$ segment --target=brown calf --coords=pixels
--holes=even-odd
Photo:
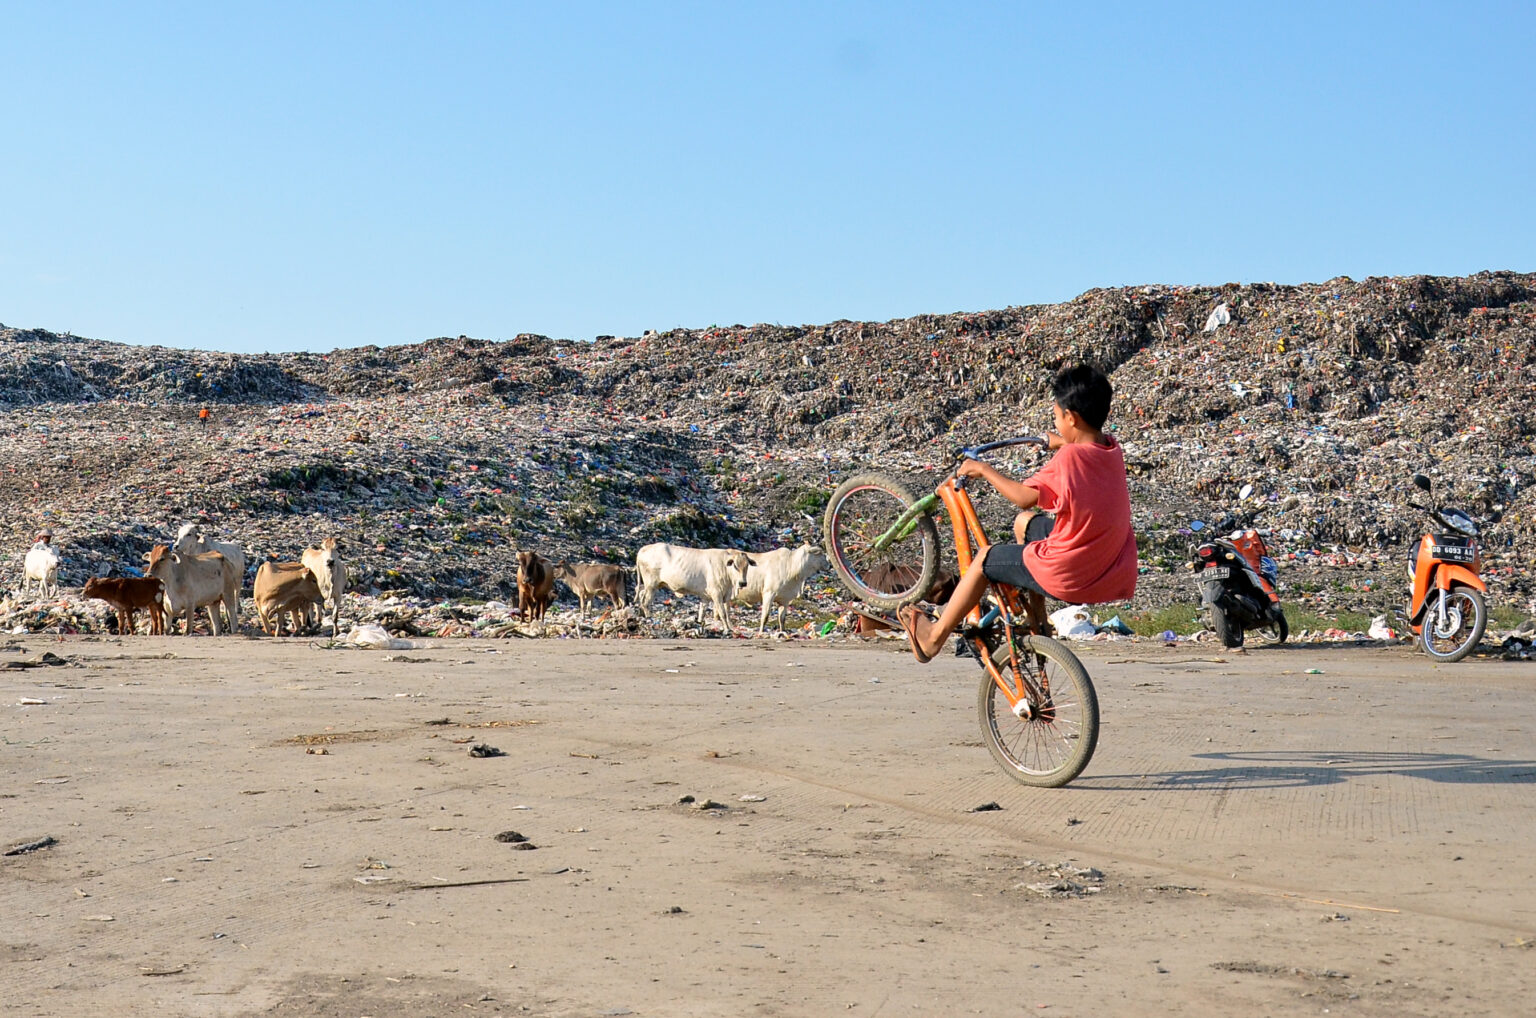
[[[548,562],[531,551],[518,552],[518,566],[517,581],[519,600],[519,615],[524,621],[535,618],[542,621],[553,594],[554,574]]]
[[[161,603],[163,583],[155,577],[135,578],[112,578],[94,577],[87,579],[83,591],[84,597],[104,600],[116,610],[119,635],[135,635],[134,615],[138,608],[147,608],[150,615],[150,635],[165,635],[164,616]]]

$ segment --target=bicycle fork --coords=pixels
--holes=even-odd
[[[883,552],[891,546],[910,537],[916,528],[918,519],[936,510],[941,503],[938,495],[930,494],[913,502],[911,506],[897,518],[890,528],[874,541],[871,547],[875,553]]]
[[[1007,700],[1015,717],[1025,721],[1033,720],[1039,712],[1037,705],[1045,705],[1049,691],[1027,674],[1014,635],[1012,621],[1009,615],[994,605],[975,627],[970,627],[969,641],[972,653]],[[991,649],[980,634],[1001,620],[1005,645],[1009,647],[1008,676],[994,663]]]

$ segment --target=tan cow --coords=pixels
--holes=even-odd
[[[253,595],[259,623],[263,631],[273,636],[281,635],[283,614],[291,615],[294,635],[299,635],[308,619],[311,605],[323,603],[324,599],[319,582],[311,570],[302,563],[288,562],[264,562],[257,570],[253,585]]]
[[[223,630],[219,614],[221,603],[229,616],[232,632],[238,631],[238,602],[239,576],[233,564],[219,552],[185,555],[172,551],[166,545],[157,545],[144,557],[147,563],[146,574],[160,580],[164,587],[163,595],[167,613],[173,623],[177,616],[185,615],[187,635],[191,634],[193,616],[197,608],[207,608],[213,635],[220,635]]]
[[[581,617],[587,617],[590,606],[600,594],[608,597],[617,609],[625,605],[626,571],[624,567],[603,563],[586,563],[575,565],[563,562],[554,566],[553,575],[555,579],[566,584],[578,599]]]
[[[332,636],[337,635],[340,602],[347,585],[347,570],[341,556],[342,547],[334,537],[324,538],[319,547],[311,547],[304,550],[301,557],[303,566],[313,574],[323,596],[322,603],[329,602],[331,609],[330,617]]]
[[[229,614],[231,628],[238,631],[239,601],[239,590],[244,581],[246,566],[246,555],[239,543],[210,540],[202,531],[201,524],[187,523],[179,528],[172,550],[183,555],[191,555],[217,552],[225,556],[233,565],[236,575],[236,599],[229,604],[232,609]]]

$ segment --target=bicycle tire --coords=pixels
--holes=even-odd
[[[1087,768],[1096,747],[1099,723],[1097,696],[1086,669],[1072,651],[1058,640],[1034,635],[1017,639],[1022,667],[1043,670],[1052,691],[1049,704],[1032,704],[1034,715],[1029,721],[1014,716],[1006,697],[988,672],[983,674],[978,695],[979,720],[989,752],[1008,775],[1021,783],[1036,787],[1063,787]],[[1006,676],[1011,675],[1010,655],[1006,643],[992,652],[992,663]],[[1025,661],[1025,654],[1045,660],[1031,664]]]
[[[883,473],[863,473],[845,480],[830,497],[824,515],[823,528],[826,550],[835,573],[853,595],[868,604],[891,611],[925,598],[937,574],[939,555],[938,532],[931,515],[918,516],[910,535],[880,552],[872,551],[869,546],[889,529],[904,512],[917,501],[903,485]],[[916,566],[915,580],[890,591],[866,579],[881,566]]]

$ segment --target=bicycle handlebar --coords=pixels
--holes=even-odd
[[[1040,436],[1021,436],[1015,438],[1005,439],[974,447],[963,447],[956,450],[955,455],[956,460],[971,459],[979,459],[982,454],[1001,448],[1022,445],[1035,445],[1045,448],[1049,448],[1049,440]]]

